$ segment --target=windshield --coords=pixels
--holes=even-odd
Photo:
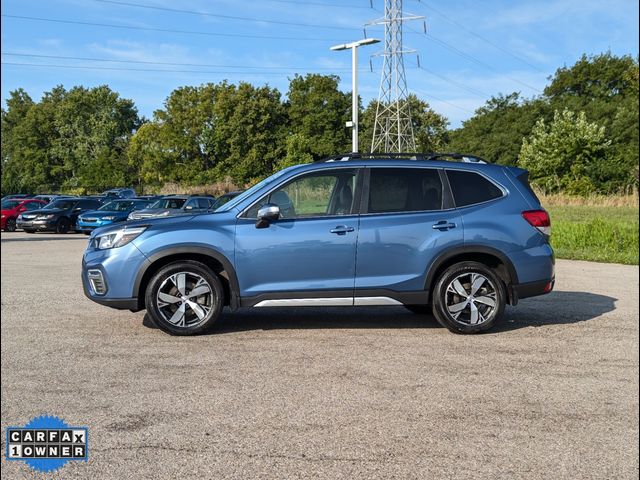
[[[164,198],[159,200],[149,207],[147,208],[158,209],[178,209],[182,207],[186,200],[182,198]]]
[[[64,210],[72,208],[77,202],[77,200],[67,200],[61,199],[63,200],[56,200],[46,205],[43,209],[64,209]]]
[[[103,211],[128,211],[133,208],[134,202],[130,201],[124,201],[121,200],[117,201],[112,201],[104,205],[97,210]]]
[[[21,203],[18,201],[14,201],[6,200],[1,202],[1,209],[4,210],[12,209],[19,205]]]
[[[247,198],[257,191],[273,182],[287,172],[293,169],[297,168],[297,166],[293,166],[284,169],[268,177],[242,193],[230,201],[214,210],[216,212],[221,212],[228,211],[233,208]]]

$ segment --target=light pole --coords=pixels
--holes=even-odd
[[[339,51],[348,49],[352,49],[352,121],[347,123],[347,127],[352,127],[352,149],[353,153],[358,153],[358,114],[359,110],[357,86],[358,80],[358,63],[357,48],[361,46],[375,44],[381,41],[373,38],[366,38],[352,43],[337,45],[330,47],[330,50],[335,51]]]

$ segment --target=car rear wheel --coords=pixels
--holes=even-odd
[[[68,219],[65,217],[61,217],[58,221],[56,225],[56,233],[60,234],[64,234],[68,232],[70,227],[70,223]]]
[[[148,313],[160,329],[173,335],[193,335],[202,333],[209,329],[220,316],[224,303],[224,295],[222,285],[216,274],[208,267],[200,262],[192,261],[180,261],[166,266],[159,270],[153,277],[147,286],[145,299]]]
[[[9,232],[15,232],[16,228],[16,219],[14,218],[10,218],[6,220],[4,231]]]
[[[485,265],[477,262],[462,262],[449,267],[438,279],[433,293],[434,309],[434,315],[439,322],[451,331],[457,333],[479,333],[490,329],[501,319],[506,303],[506,290],[502,281],[492,269]]]

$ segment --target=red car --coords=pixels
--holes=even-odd
[[[47,204],[45,201],[30,199],[23,199],[19,198],[15,199],[11,199],[2,200],[1,207],[1,222],[0,227],[3,231],[12,232],[16,230],[16,220],[19,215],[25,211],[36,210],[41,208]]]

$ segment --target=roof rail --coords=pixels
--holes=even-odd
[[[373,160],[400,159],[422,161],[430,161],[437,160],[452,161],[470,163],[492,163],[476,155],[464,154],[452,152],[448,153],[431,152],[431,153],[396,152],[386,153],[362,153],[352,152],[324,158],[316,161],[319,162],[338,162],[358,160]]]

